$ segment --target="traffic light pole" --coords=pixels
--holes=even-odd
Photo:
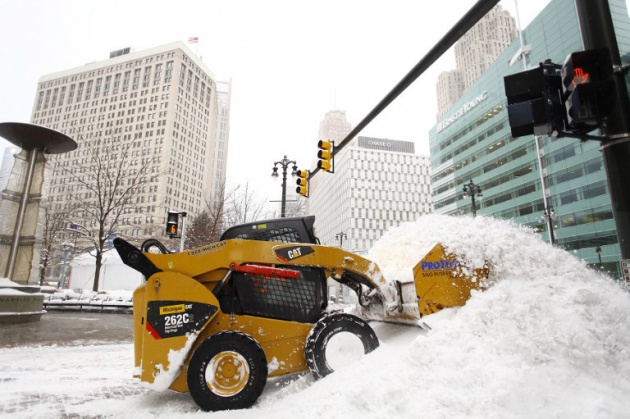
[[[613,212],[622,259],[630,259],[630,181],[630,120],[630,103],[613,24],[608,0],[576,0],[576,7],[584,49],[608,48],[610,52],[614,71],[613,76],[618,94],[618,105],[607,120],[604,135],[609,138],[602,142],[602,149],[607,175]]]
[[[187,212],[180,212],[179,215],[181,215],[181,226],[180,243],[179,252],[183,252],[184,251],[185,241],[185,217],[187,216]]]

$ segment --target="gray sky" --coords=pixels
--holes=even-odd
[[[272,186],[271,166],[285,154],[306,169],[315,161],[318,124],[329,109],[343,109],[354,127],[476,2],[472,0],[319,0],[315,1],[193,0],[83,0],[0,0],[0,41],[0,122],[29,122],[39,76],[107,59],[110,51],[130,46],[137,51],[176,41],[187,43],[188,36],[199,36],[199,44],[187,44],[221,80],[232,79],[233,87],[228,179],[235,183],[249,180],[261,192],[271,186],[272,196],[265,192],[260,198],[279,199],[280,190]],[[454,68],[453,52],[449,51],[359,135],[416,142],[416,152],[429,154],[428,132],[435,123],[436,104],[435,85],[438,72]],[[526,26],[550,0],[521,0],[519,4],[521,25]],[[515,0],[504,0],[499,4],[515,16]],[[0,138],[0,151],[9,143]]]

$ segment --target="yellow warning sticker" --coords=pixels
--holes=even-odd
[[[171,314],[184,312],[185,310],[185,306],[184,304],[181,304],[177,305],[163,306],[159,308],[160,315],[162,315]]]

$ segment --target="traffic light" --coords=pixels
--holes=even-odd
[[[544,63],[540,63],[539,67],[504,77],[504,84],[508,105],[508,116],[513,138],[529,135],[555,135],[565,129],[566,121],[566,113],[562,99],[562,81],[559,71],[559,67],[548,60]]]
[[[334,173],[334,159],[333,155],[334,147],[334,142],[330,140],[320,140],[318,143],[319,152],[318,150],[318,168],[319,168],[331,173]]]
[[[179,231],[179,213],[172,211],[168,211],[166,227],[166,234],[171,238],[178,235]]]
[[[305,197],[308,197],[308,186],[309,181],[308,180],[309,172],[305,170],[298,170],[296,173],[298,178],[296,182],[298,186],[296,189],[296,192],[301,195]]]
[[[568,56],[562,68],[562,79],[566,100],[565,105],[567,110],[569,130],[586,133],[601,126],[606,118],[612,111],[616,101],[615,83],[612,77],[613,69],[610,53],[607,48],[598,49],[575,52]]]

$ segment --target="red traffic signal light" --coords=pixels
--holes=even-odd
[[[616,103],[615,83],[612,77],[613,69],[610,53],[607,48],[598,49],[575,52],[568,56],[562,68],[562,79],[566,101],[565,105],[567,110],[569,130],[585,133],[601,126],[606,118],[612,111]]]

